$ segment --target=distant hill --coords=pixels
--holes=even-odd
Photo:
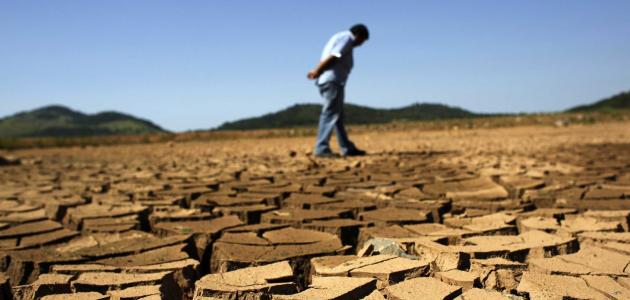
[[[578,112],[601,111],[612,111],[621,109],[625,110],[630,108],[630,91],[626,91],[628,92],[623,92],[608,98],[603,99],[592,104],[586,105],[577,106],[568,110],[568,112]]]
[[[53,105],[25,112],[18,113],[14,115],[0,119],[0,137],[59,137],[105,135],[116,135],[139,134],[161,132],[165,132],[163,129],[149,121],[141,119],[125,114],[111,111],[94,114],[85,114],[63,106]]]
[[[439,104],[426,103],[420,104],[417,103],[412,105],[400,108],[390,109],[379,109],[351,104],[345,104],[344,108],[347,124],[377,124],[388,123],[394,121],[411,121],[444,119],[473,117],[478,115],[463,109]],[[227,122],[218,127],[219,130],[239,130],[284,128],[310,126],[315,126],[317,125],[322,106],[317,104],[297,104],[283,110],[258,117],[243,119],[231,122]]]

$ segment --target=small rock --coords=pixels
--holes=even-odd
[[[418,257],[407,254],[403,245],[393,240],[376,238],[370,240],[364,245],[362,249],[358,251],[357,255],[361,257],[371,256],[376,255],[390,255],[408,258],[414,259]]]

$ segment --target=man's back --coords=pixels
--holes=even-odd
[[[319,60],[324,60],[331,55],[337,57],[337,60],[319,76],[317,83],[321,85],[328,82],[336,82],[344,85],[353,67],[353,46],[355,38],[350,31],[342,31],[332,36],[325,46],[322,52],[321,59]]]

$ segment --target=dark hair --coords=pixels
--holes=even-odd
[[[363,24],[354,24],[350,29],[351,32],[356,36],[360,36],[367,40],[369,39],[369,32],[367,27]]]

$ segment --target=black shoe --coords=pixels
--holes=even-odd
[[[324,153],[319,153],[314,155],[315,157],[320,158],[336,158],[341,157],[337,154],[332,152],[322,152]]]
[[[349,156],[364,156],[366,155],[366,151],[358,149],[354,149],[354,150],[349,151],[344,154],[344,156],[348,157]]]

